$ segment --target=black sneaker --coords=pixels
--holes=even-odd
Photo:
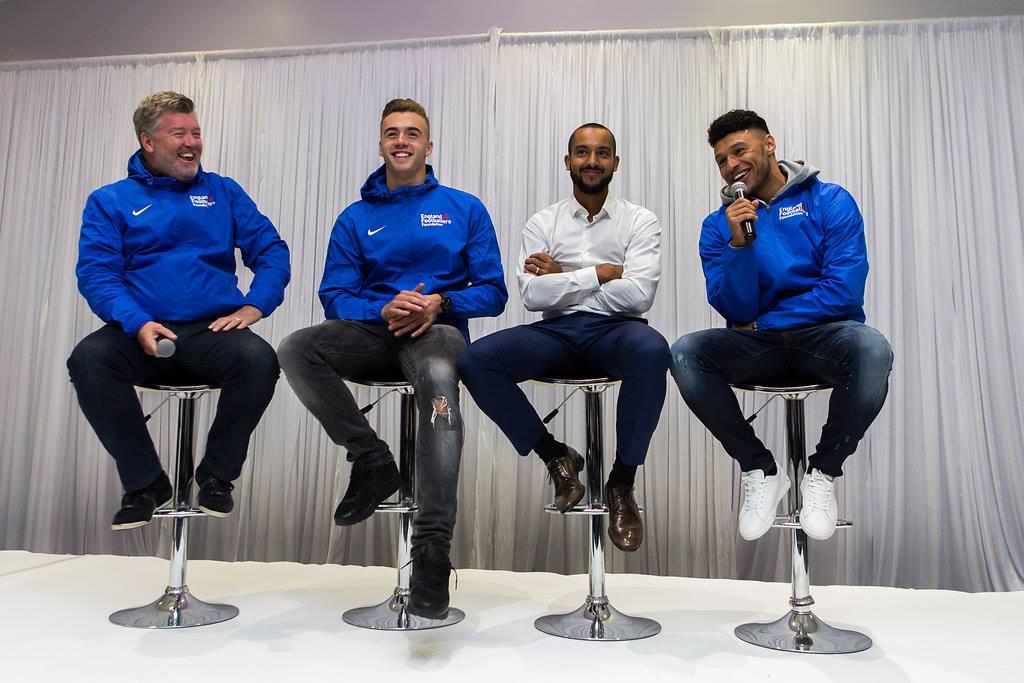
[[[410,581],[410,596],[407,609],[411,614],[430,619],[442,620],[448,618],[450,601],[449,586],[449,578],[452,568],[448,552],[436,544],[428,544],[412,549],[412,573]]]
[[[210,476],[201,484],[197,499],[199,509],[208,515],[221,518],[226,517],[233,510],[233,500],[231,494],[233,484],[221,480],[214,476]]]
[[[401,475],[393,459],[389,459],[386,463],[370,466],[361,466],[357,461],[352,470],[349,486],[343,498],[336,508],[334,515],[335,524],[341,526],[350,526],[363,521],[371,516],[379,504],[397,491],[401,484]]]
[[[111,526],[112,530],[124,530],[140,527],[150,522],[155,511],[171,502],[173,494],[173,489],[165,472],[161,471],[160,476],[152,483],[140,490],[126,492],[123,496],[121,502],[121,509],[116,512],[113,518]]]

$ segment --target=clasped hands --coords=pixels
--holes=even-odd
[[[394,336],[398,337],[408,333],[413,338],[420,336],[431,327],[440,311],[442,297],[438,294],[423,295],[424,283],[420,283],[414,290],[404,290],[400,292],[388,303],[381,309],[381,315],[388,324],[388,329]]]

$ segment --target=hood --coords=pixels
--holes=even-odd
[[[774,202],[787,194],[792,190],[818,175],[820,170],[802,161],[779,160],[778,165],[788,180],[769,202]],[[728,206],[735,200],[728,192],[729,184],[721,188],[721,198],[723,205]]]
[[[387,202],[400,201],[408,197],[419,195],[438,186],[439,184],[430,165],[426,165],[426,176],[423,184],[412,186],[403,186],[390,191],[387,187],[385,165],[382,164],[379,168],[369,175],[360,190],[361,198],[368,201],[383,201]]]
[[[150,186],[177,187],[186,188],[199,181],[205,172],[200,164],[196,176],[187,181],[181,181],[171,177],[156,175],[145,165],[141,148],[130,157],[127,167],[128,178],[132,179]]]

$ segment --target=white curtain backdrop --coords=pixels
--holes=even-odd
[[[63,363],[77,341],[99,325],[77,292],[73,273],[81,207],[91,189],[119,178],[135,146],[130,119],[135,103],[152,91],[175,88],[195,97],[206,141],[204,167],[236,178],[277,226],[292,249],[293,278],[282,307],[256,329],[275,346],[292,330],[323,320],[316,293],[331,225],[375,166],[379,110],[391,97],[416,97],[430,111],[435,150],[431,161],[440,181],[481,196],[495,221],[511,296],[504,315],[472,323],[474,337],[535,319],[521,307],[514,279],[520,230],[529,215],[571,191],[561,160],[570,130],[584,121],[601,121],[616,133],[622,162],[612,190],[653,210],[663,222],[663,277],[649,321],[669,339],[722,322],[706,303],[696,244],[701,219],[716,207],[719,182],[704,135],[709,121],[728,108],[754,108],[767,118],[786,158],[806,159],[855,194],[866,219],[870,264],[867,317],[892,343],[897,359],[888,403],[839,481],[840,506],[856,527],[812,546],[813,582],[987,590],[1024,588],[1023,359],[1015,329],[1023,318],[1024,135],[1011,113],[1024,111],[1024,19],[994,19],[617,33],[502,34],[401,43],[0,65],[0,546],[48,552],[158,554],[170,547],[166,524],[114,535],[107,526],[120,494],[114,468],[79,411]],[[394,562],[395,522],[377,518],[351,529],[334,528],[330,515],[348,480],[349,466],[283,381],[252,441],[249,461],[236,487],[236,514],[193,524],[192,556],[218,559],[383,564]],[[685,407],[671,382],[668,400],[637,490],[647,510],[647,540],[638,554],[608,553],[610,570],[691,576],[789,580],[784,541],[775,531],[753,544],[734,533],[739,477],[732,462]],[[454,554],[455,566],[576,572],[585,570],[584,522],[542,513],[550,492],[539,460],[518,458],[505,438],[464,393],[466,433]],[[576,396],[550,426],[557,435],[583,442],[583,403]],[[174,450],[175,410],[164,406],[150,424],[162,454]],[[782,457],[782,409],[772,405],[757,428]],[[371,414],[383,436],[395,444],[398,405],[387,398]],[[526,385],[542,415],[565,396],[559,389]],[[815,396],[807,405],[809,447],[817,440],[826,400]],[[605,403],[607,457],[613,455],[614,390]],[[198,422],[209,425],[211,404],[205,402]]]

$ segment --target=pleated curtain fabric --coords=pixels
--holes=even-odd
[[[332,223],[377,164],[379,110],[392,97],[416,97],[430,112],[438,180],[482,197],[496,226],[511,297],[501,317],[472,321],[473,337],[537,319],[521,305],[514,277],[521,229],[529,215],[571,192],[562,160],[570,130],[587,120],[607,124],[616,134],[621,163],[612,191],[655,212],[663,225],[663,274],[649,322],[671,342],[683,334],[723,323],[706,302],[697,246],[700,222],[718,203],[719,180],[705,138],[708,122],[729,108],[754,108],[770,122],[784,158],[804,159],[852,192],[865,216],[870,264],[866,306],[868,321],[890,339],[896,358],[887,405],[839,480],[839,506],[856,527],[813,546],[813,582],[1001,591],[1024,588],[1024,407],[1024,362],[1018,330],[1024,317],[1024,195],[1024,134],[1014,114],[1024,110],[1024,21],[1018,18],[674,31],[516,34],[312,49],[0,65],[0,530],[0,547],[64,553],[162,554],[170,548],[167,524],[114,535],[107,525],[121,493],[115,469],[78,409],[64,362],[78,340],[100,325],[77,292],[74,271],[81,209],[90,190],[124,176],[125,161],[135,148],[130,116],[139,99],[161,88],[183,91],[196,99],[205,140],[204,167],[237,179],[275,224],[292,249],[293,278],[282,307],[255,329],[275,347],[291,331],[324,319],[316,294]],[[347,530],[332,526],[331,512],[347,483],[350,466],[283,380],[253,439],[231,517],[193,524],[191,554],[198,558],[382,565],[395,563],[395,521],[377,518]],[[788,540],[778,532],[748,544],[735,534],[739,474],[734,464],[687,409],[670,382],[668,399],[637,486],[646,511],[647,540],[638,554],[608,553],[609,571],[788,581]],[[585,571],[587,548],[583,522],[542,513],[550,493],[540,461],[522,457],[463,392],[466,432],[453,559],[456,566],[573,573]],[[549,426],[557,437],[582,445],[584,401],[576,397]],[[161,454],[173,454],[177,413],[169,403],[149,423]],[[756,423],[758,432],[783,459],[783,407],[772,405]],[[384,438],[397,445],[398,400],[385,399],[369,416]],[[543,415],[565,397],[562,390],[528,383],[523,388]],[[827,396],[807,400],[808,446],[813,449],[827,406]],[[614,456],[615,389],[604,406],[606,457]],[[209,426],[213,401],[203,400],[197,422]],[[743,395],[748,414],[764,399]],[[376,395],[357,388],[357,401]]]

